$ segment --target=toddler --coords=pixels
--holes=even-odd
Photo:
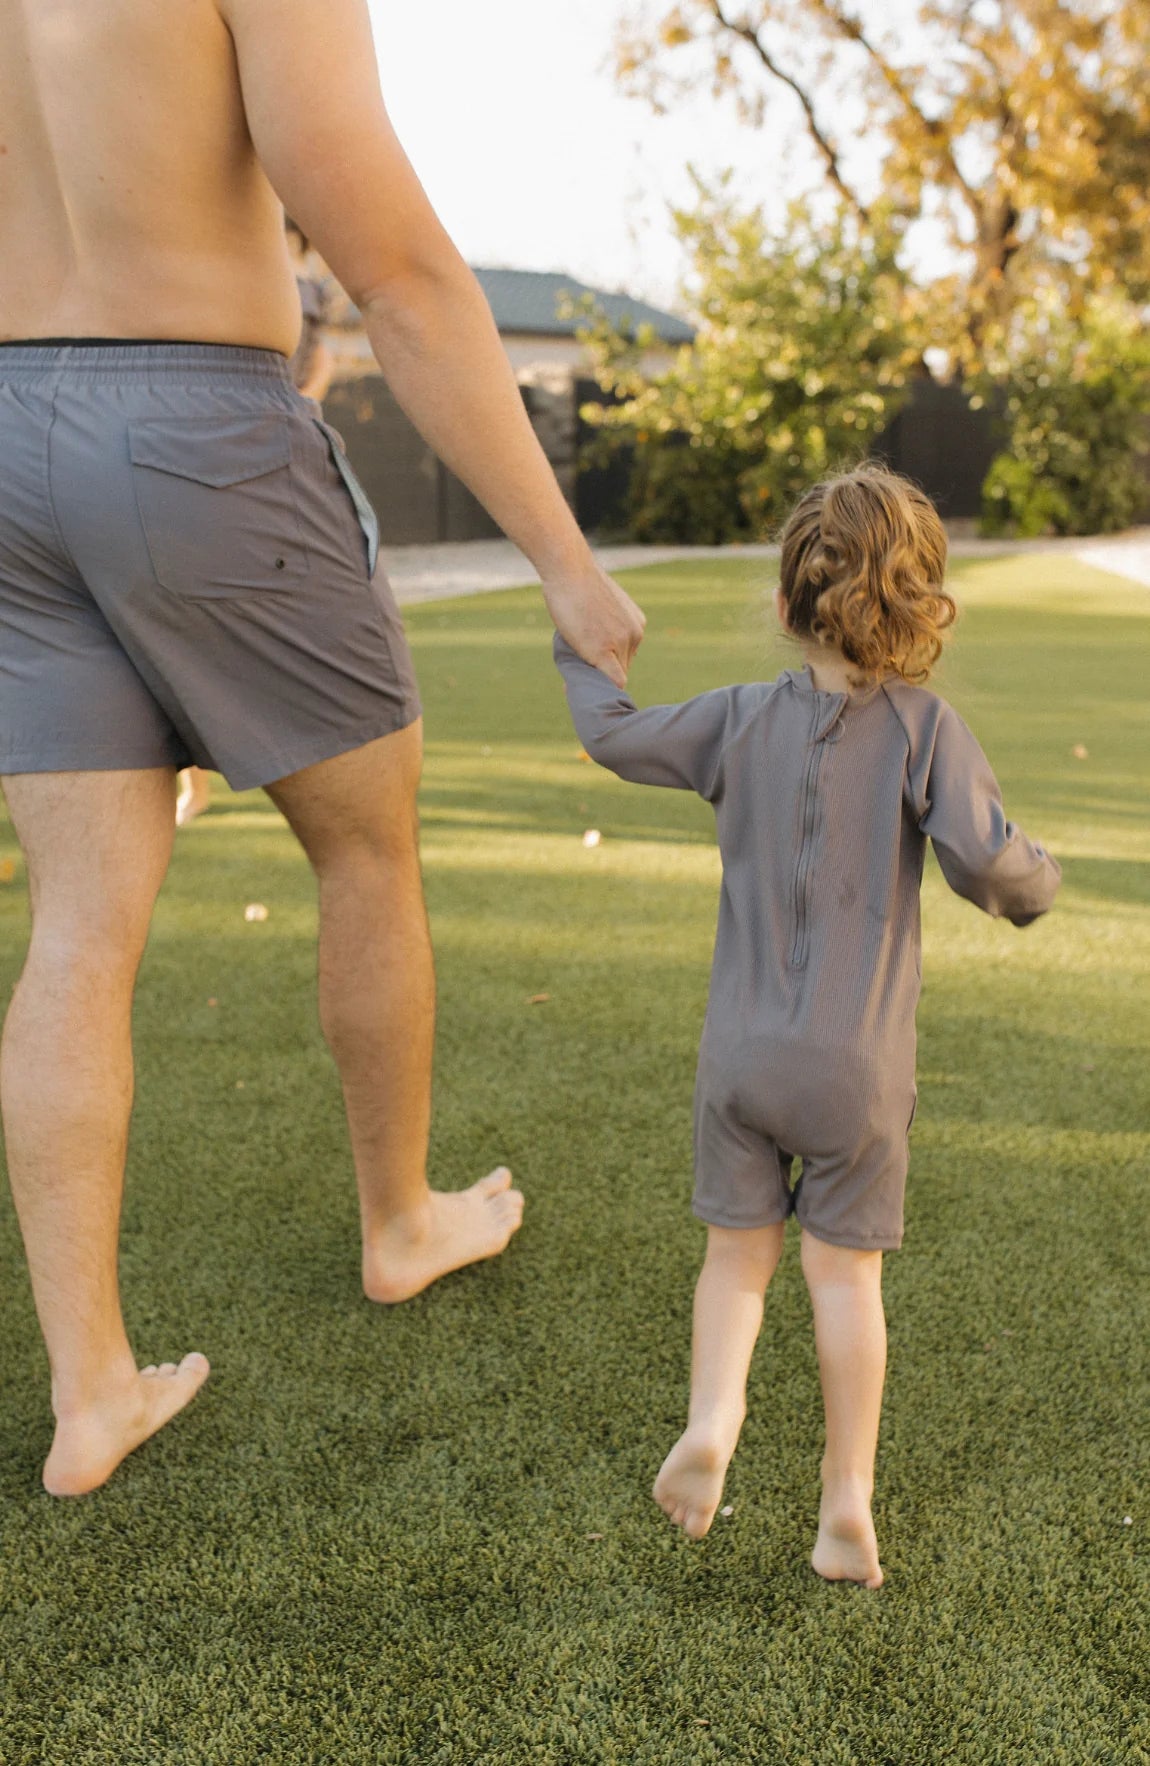
[[[695,1297],[689,1421],[653,1486],[656,1502],[693,1539],[709,1531],[744,1417],[748,1368],[790,1214],[800,1221],[802,1266],[812,1303],[826,1424],[819,1526],[811,1564],[822,1577],[880,1587],[882,1576],[870,1507],[887,1349],[881,1290],[882,1253],[901,1244],[908,1133],[915,1107],[915,1010],[920,988],[920,885],[928,836],[949,886],[988,913],[1024,927],[1051,907],[1061,874],[1057,863],[1004,816],[1000,790],[978,743],[953,709],[924,686],[957,610],[944,586],[947,540],[934,506],[911,482],[871,465],[816,486],[802,498],[783,533],[778,618],[802,648],[806,664],[770,682],[720,688],[679,705],[641,709],[557,637],[556,652],[577,731],[593,759],[630,781],[694,790],[714,806],[723,872],[718,932],[696,1084],[694,1213],[708,1225],[708,1246]]]

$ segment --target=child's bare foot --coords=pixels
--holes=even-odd
[[[698,1424],[687,1429],[666,1458],[653,1487],[653,1497],[672,1522],[693,1539],[702,1539],[710,1529],[721,1499],[726,1472],[733,1450],[716,1430]]]
[[[134,1375],[115,1397],[90,1407],[67,1412],[58,1419],[53,1444],[43,1471],[44,1488],[53,1496],[72,1497],[84,1495],[103,1485],[126,1457],[173,1418],[192,1399],[209,1375],[209,1363],[201,1354],[187,1354],[181,1363],[147,1367]]]
[[[862,1486],[845,1483],[825,1487],[820,1508],[819,1532],[811,1560],[812,1567],[823,1578],[832,1581],[847,1580],[861,1584],[870,1589],[878,1589],[883,1583],[883,1572],[879,1562],[877,1542],[870,1507],[869,1493]]]
[[[211,789],[210,774],[199,768],[188,768],[179,774],[180,788],[176,805],[176,827],[186,826],[209,807],[211,802]]]
[[[376,1230],[364,1247],[363,1284],[367,1298],[392,1305],[410,1299],[442,1276],[470,1264],[500,1255],[521,1224],[524,1205],[522,1193],[511,1188],[511,1172],[502,1166],[462,1192],[430,1192],[426,1205],[415,1215],[409,1215]]]

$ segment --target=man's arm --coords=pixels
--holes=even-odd
[[[599,569],[540,448],[482,290],[441,226],[392,128],[382,99],[366,0],[216,0],[235,43],[248,124],[257,154],[274,188],[361,310],[376,358],[399,403],[435,452],[467,485],[538,570],[551,616],[575,648],[621,684],[642,635],[643,617],[627,596]]]

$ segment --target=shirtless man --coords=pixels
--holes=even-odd
[[[0,776],[29,870],[33,934],[4,1032],[0,1080],[10,1175],[50,1362],[56,1430],[43,1481],[58,1496],[88,1492],[190,1400],[210,1371],[202,1355],[138,1371],[121,1316],[117,1279],[119,1212],[132,1083],[130,1011],[135,975],[172,842],[175,769],[194,761],[267,788],[303,844],[320,882],[320,1019],[341,1075],[361,1203],[365,1293],[383,1303],[405,1300],[448,1271],[501,1251],[521,1221],[522,1199],[501,1169],[459,1194],[431,1192],[426,1181],[434,983],[418,863],[415,801],[421,758],[419,707],[401,628],[386,585],[371,586],[375,535],[335,441],[286,378],[301,319],[281,218],[286,204],[361,309],[382,372],[421,433],[537,567],[551,617],[576,649],[622,682],[642,632],[642,615],[596,565],[539,450],[482,293],[440,226],[388,123],[363,0],[0,0]]]

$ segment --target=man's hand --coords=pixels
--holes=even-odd
[[[585,661],[598,668],[620,687],[625,687],[632,659],[642,641],[646,620],[636,603],[591,559],[578,575],[544,577],[543,592],[548,611],[559,633]]]

